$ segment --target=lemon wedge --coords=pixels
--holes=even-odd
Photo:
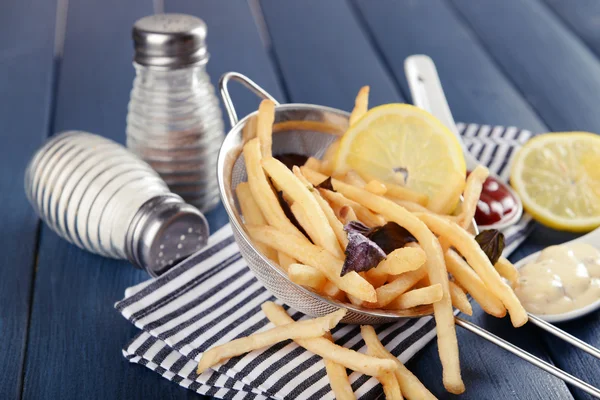
[[[440,213],[451,213],[455,208],[464,187],[466,171],[465,162],[460,144],[450,130],[428,112],[409,104],[385,104],[371,109],[346,132],[340,142],[335,162],[335,171],[340,172],[354,170],[362,176],[386,182],[400,184],[410,189],[428,196],[428,209]]]
[[[600,226],[600,136],[584,132],[570,132],[566,133],[552,133],[540,135],[527,142],[516,154],[511,170],[511,184],[520,195],[525,208],[537,221],[551,228],[576,232],[585,232]]]

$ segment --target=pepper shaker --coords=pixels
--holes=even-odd
[[[142,18],[135,23],[132,31],[135,50],[134,65],[136,72],[127,117],[127,147],[150,165],[163,179],[171,190],[204,212],[213,208],[219,200],[216,172],[217,155],[224,136],[224,127],[218,100],[205,68],[209,57],[205,42],[207,25],[200,19],[186,14],[158,14]]]
[[[25,190],[30,203],[48,226],[69,242],[97,254],[118,259],[127,259],[153,276],[161,275],[180,260],[199,250],[206,244],[209,232],[206,220],[202,213],[192,206],[184,202],[181,197],[170,192],[166,184],[149,165],[115,142],[97,135],[79,131],[69,131],[55,136],[44,144],[31,159],[25,174]]]

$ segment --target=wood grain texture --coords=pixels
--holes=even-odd
[[[541,133],[547,130],[542,121],[502,72],[471,32],[447,5],[444,0],[432,0],[425,2],[405,0],[384,0],[373,2],[366,0],[353,0],[357,11],[393,74],[394,78],[409,99],[409,90],[404,71],[404,62],[407,57],[414,54],[426,54],[434,60],[452,112],[456,121],[503,125],[511,125]]]
[[[584,130],[594,132],[600,132],[600,115],[597,111],[596,103],[600,89],[600,64],[597,59],[578,37],[561,23],[559,19],[540,2],[525,0],[487,1],[450,0],[449,2],[473,30],[486,48],[489,53],[545,122],[552,131]]]
[[[354,105],[354,99],[360,87],[366,85],[371,85],[370,105],[376,105],[404,100],[395,87],[393,81],[379,61],[376,51],[369,43],[362,29],[345,0],[324,1],[314,0],[298,2],[283,2],[275,0],[262,0],[260,4],[265,18],[276,61],[279,65],[291,101],[295,102],[321,104],[350,111]]]
[[[598,21],[600,20],[600,2],[593,0],[574,0],[569,2],[562,0],[542,0],[569,29],[576,33],[597,56],[600,56],[600,25]]]
[[[153,398],[172,399],[193,396],[188,391],[170,383],[143,367],[132,366],[122,357],[121,348],[136,334],[136,329],[114,310],[113,304],[123,296],[125,288],[149,278],[144,272],[135,269],[128,263],[106,259],[81,250],[61,239],[44,225],[41,233],[25,370],[23,399],[80,399]],[[102,1],[86,0],[69,2],[66,38],[58,85],[56,112],[54,117],[56,131],[68,129],[80,129],[104,135],[123,143],[125,135],[125,117],[133,76],[132,57],[133,49],[130,37],[131,26],[136,19],[152,12],[152,0]]]
[[[263,1],[261,3],[273,45],[276,58],[281,65],[282,79],[289,90],[291,102],[308,101],[336,105],[343,108],[345,103],[353,101],[355,83],[358,78],[371,83],[371,94],[387,90],[388,96],[384,101],[402,101],[397,93],[390,93],[391,83],[383,68],[375,61],[377,56],[369,43],[355,39],[359,34],[361,28],[347,3],[339,1],[296,3],[290,7],[290,3]],[[563,383],[532,367],[528,364],[487,342],[459,329],[461,359],[467,391],[461,399],[506,398],[507,389],[511,394],[533,399],[563,399],[572,397]],[[410,364],[411,368],[434,394],[440,398],[451,398],[442,385],[437,343],[433,342],[423,349]],[[531,330],[527,329],[518,330],[518,336],[508,321],[489,318],[478,309],[471,320],[499,335],[507,338],[548,360],[548,355]],[[351,64],[351,59],[361,60],[365,57],[373,57],[368,66],[364,66],[349,79],[336,79],[334,72]],[[388,19],[400,19],[405,25],[417,20],[412,16],[401,16],[407,9],[389,9],[390,16],[380,24],[390,31],[390,37],[396,37],[395,26]],[[499,99],[498,103],[507,104],[520,99],[513,89],[502,89],[502,85],[509,85],[507,80],[492,84],[499,88],[496,97],[509,92],[508,99]],[[339,46],[344,47],[343,41],[324,39],[322,35],[337,35],[338,30],[351,38],[352,47],[356,46],[352,56],[350,50],[339,50]],[[427,28],[431,30],[448,23],[444,17],[428,21],[419,19],[420,24],[430,24]],[[474,87],[489,85],[490,76],[484,76],[485,80],[473,82]],[[528,120],[532,126],[541,124],[531,111]],[[471,112],[472,119],[485,113],[482,105],[475,111]],[[535,387],[529,389],[520,384],[523,380],[536,382]],[[369,2],[369,7],[382,7],[382,2]],[[315,87],[312,80],[316,80],[320,83]],[[324,54],[336,54],[326,58]],[[419,43],[420,36],[413,38]],[[413,5],[417,2],[405,2]]]
[[[19,398],[22,383],[21,375],[26,347],[28,322],[37,238],[38,218],[26,198],[23,187],[25,166],[47,135],[50,124],[54,67],[53,61],[56,1],[30,0],[26,1],[2,3],[0,14],[0,124],[0,139],[4,145],[0,148],[0,238],[3,248],[0,254],[0,371],[0,399]]]

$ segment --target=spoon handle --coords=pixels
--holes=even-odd
[[[473,169],[480,163],[467,151],[461,136],[458,131],[453,117],[448,104],[434,63],[430,57],[425,55],[411,55],[405,61],[405,72],[414,105],[432,114],[443,124],[450,129],[459,142],[463,150],[468,169]]]
[[[600,350],[583,341],[568,333],[558,328],[550,323],[543,320],[531,314],[528,314],[530,322],[563,340],[584,351],[590,354],[595,357],[600,359]]]
[[[565,382],[574,386],[597,398],[600,398],[600,390],[597,388],[541,359],[495,335],[480,327],[458,317],[455,317],[456,324],[461,327],[485,339],[510,352],[537,367],[564,381]]]

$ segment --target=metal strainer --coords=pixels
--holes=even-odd
[[[348,311],[342,322],[352,324],[376,324],[394,321],[403,318],[418,317],[431,314],[431,307],[424,307],[409,312],[367,309],[323,297],[310,289],[292,282],[284,271],[257,250],[244,227],[235,194],[235,189],[238,184],[247,180],[245,165],[241,153],[246,132],[253,129],[257,111],[238,121],[237,115],[228,91],[229,80],[237,80],[260,97],[273,100],[276,104],[273,143],[273,154],[294,153],[321,158],[329,144],[346,131],[348,125],[349,113],[336,109],[323,106],[306,104],[288,104],[280,105],[276,100],[250,79],[241,74],[230,72],[222,76],[220,83],[220,92],[228,112],[232,128],[226,137],[220,150],[217,164],[219,189],[223,203],[230,220],[235,239],[243,256],[253,272],[265,287],[279,299],[294,309],[314,317],[321,316],[345,307]]]

